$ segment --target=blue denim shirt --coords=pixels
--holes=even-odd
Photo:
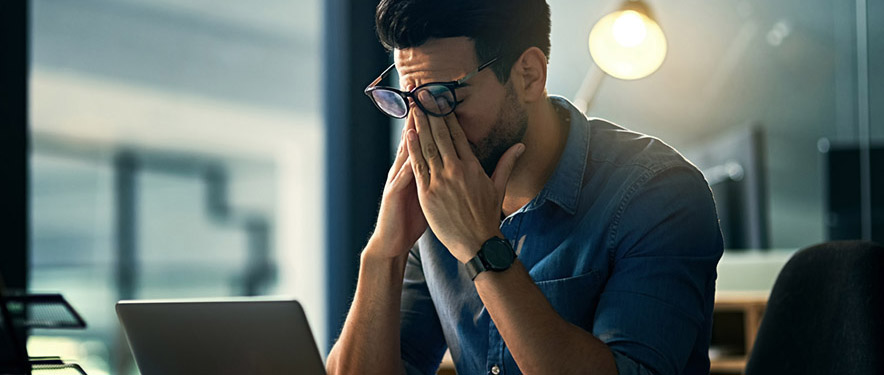
[[[500,223],[501,232],[513,243],[525,239],[518,257],[547,299],[562,318],[593,334],[611,348],[620,374],[709,374],[708,354],[717,265],[724,249],[711,191],[701,173],[672,148],[655,138],[633,132],[600,119],[587,119],[563,97],[550,97],[552,103],[570,112],[568,139],[558,166],[538,196]],[[428,229],[411,251],[406,268],[401,304],[401,335],[402,355],[408,374],[435,374],[445,350],[449,349],[459,374],[521,374],[519,369],[465,270]]]

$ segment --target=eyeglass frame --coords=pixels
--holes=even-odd
[[[390,86],[377,86],[389,73],[395,67],[395,63],[386,68],[381,74],[364,89],[364,94],[368,96],[377,109],[389,117],[400,119],[406,118],[410,112],[409,97],[413,100],[424,113],[436,117],[443,117],[453,112],[456,107],[461,101],[457,101],[456,89],[464,86],[464,82],[476,75],[483,70],[499,60],[499,57],[495,57],[490,60],[480,65],[473,71],[461,78],[457,80],[445,82],[429,82],[416,87],[411,90],[406,92]],[[440,85],[446,87],[452,94],[453,100],[453,104],[445,114],[438,114],[430,112],[416,97],[415,92],[430,85]],[[382,109],[371,93],[380,89],[390,91],[397,94],[402,98],[406,105],[406,110],[404,115],[400,117],[395,116]]]

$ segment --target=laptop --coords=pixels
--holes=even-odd
[[[326,375],[324,366],[302,307],[296,300],[276,297],[121,301],[116,304],[116,311],[139,369],[142,375],[245,374],[259,375],[284,374]]]

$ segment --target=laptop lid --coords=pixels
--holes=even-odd
[[[119,301],[116,306],[116,311],[139,369],[142,375],[243,374],[263,375],[290,374],[325,375],[325,370],[314,339],[301,305],[293,298],[247,298]]]

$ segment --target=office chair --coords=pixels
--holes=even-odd
[[[868,242],[850,241],[824,243],[800,250],[785,265],[776,280],[746,368],[746,375],[783,374],[884,374],[884,247]]]

